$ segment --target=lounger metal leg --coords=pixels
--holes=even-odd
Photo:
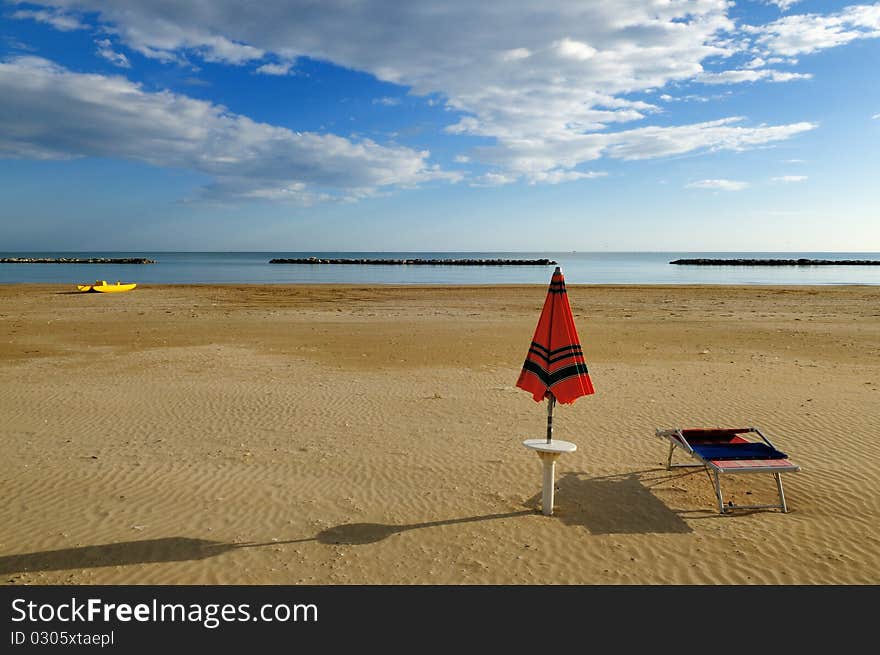
[[[780,472],[774,472],[774,476],[776,480],[779,497],[779,503],[775,505],[768,504],[754,505],[737,505],[731,504],[725,507],[720,484],[720,474],[718,470],[713,470],[715,491],[718,502],[719,512],[725,514],[734,509],[768,509],[772,508],[779,509],[784,513],[788,512],[787,505],[785,499]]]
[[[783,489],[783,485],[780,472],[775,472],[775,476],[777,484],[779,494],[780,504],[783,513],[787,513],[788,511]]]
[[[675,443],[670,442],[670,446],[666,464],[666,469],[670,470],[673,468],[684,468],[697,467],[706,466],[702,463],[677,463],[673,464],[672,460],[674,451],[676,447]]]
[[[718,470],[713,471],[714,477],[714,483],[716,495],[718,501],[719,507],[719,512],[724,515],[725,511],[720,483],[720,478]]]

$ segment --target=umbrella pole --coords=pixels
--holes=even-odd
[[[543,466],[542,505],[543,514],[548,516],[552,515],[554,503],[555,477],[555,465],[558,454],[541,453]],[[548,392],[547,435],[547,445],[551,444],[553,428],[552,422],[553,418],[553,412],[556,401],[554,394]]]
[[[553,428],[552,424],[553,418],[553,412],[556,401],[555,396],[548,392],[547,426],[547,444],[551,443],[552,439]]]

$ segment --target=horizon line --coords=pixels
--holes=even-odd
[[[262,254],[285,253],[312,253],[319,254],[342,253],[365,254],[385,254],[390,253],[413,254],[426,253],[455,254],[459,253],[470,254],[490,253],[499,254],[657,254],[684,253],[729,253],[752,254],[756,253],[779,254],[802,254],[806,253],[821,254],[879,254],[880,250],[786,250],[343,250],[201,250],[166,250],[154,249],[140,250],[139,249],[90,250],[86,249],[68,250],[51,249],[45,250],[30,249],[26,250],[0,250],[4,254],[89,253],[129,253],[200,254]]]

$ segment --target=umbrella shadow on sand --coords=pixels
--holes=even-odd
[[[232,543],[185,537],[172,537],[105,544],[0,556],[0,575],[16,573],[44,571],[75,570],[100,567],[202,560],[240,549],[273,546],[314,541],[325,545],[361,545],[375,543],[396,534],[410,530],[465,523],[516,517],[535,514],[531,509],[512,512],[400,525],[369,523],[344,524],[326,529],[312,537],[282,541]]]
[[[183,537],[169,537],[147,540],[131,541],[10,555],[0,556],[0,574],[6,574],[24,572],[68,570],[149,563],[170,562],[197,560],[213,557],[237,548],[238,544]]]
[[[536,514],[534,510],[521,510],[512,512],[451,519],[411,524],[397,525],[366,523],[344,524],[327,529],[318,534],[315,538],[319,543],[329,544],[360,545],[378,542],[395,534],[410,530],[507,518],[511,518]]]
[[[661,501],[644,485],[637,472],[599,477],[587,477],[586,473],[568,472],[561,476],[556,485],[558,496],[554,515],[566,524],[583,526],[593,535],[608,534],[689,533],[693,531],[679,514],[668,507]],[[541,503],[541,493],[526,501],[529,505]]]
[[[527,509],[516,511],[409,524],[351,523],[330,527],[311,537],[290,540],[234,543],[185,537],[170,537],[95,545],[0,556],[0,575],[26,572],[72,570],[113,566],[204,560],[237,550],[315,541],[327,545],[363,545],[375,543],[405,531],[541,514],[540,510]],[[584,526],[592,534],[651,533],[687,533],[692,531],[685,521],[653,495],[640,479],[638,473],[589,478],[582,473],[569,472],[557,481],[558,503],[554,517],[566,524]],[[541,493],[526,502],[530,505],[540,505]]]

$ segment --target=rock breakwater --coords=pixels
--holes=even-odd
[[[152,264],[156,261],[144,258],[50,258],[12,257],[14,258],[0,258],[0,263],[14,263],[37,264],[55,263],[60,264]]]
[[[795,259],[710,259],[698,258],[696,259],[682,259],[671,261],[670,264],[679,265],[718,266],[817,266],[844,265],[859,266],[870,265],[880,265],[880,260],[841,260],[807,259],[803,258]]]
[[[442,266],[542,266],[555,265],[555,261],[547,259],[378,259],[356,258],[322,258],[311,257],[307,258],[287,259],[273,259],[268,263],[275,264],[342,264],[365,265],[419,265]]]

